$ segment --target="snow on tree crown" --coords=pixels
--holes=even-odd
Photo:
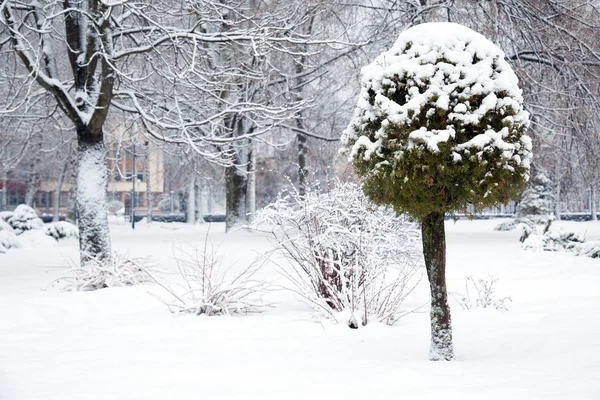
[[[431,212],[456,212],[469,203],[479,208],[503,202],[516,195],[528,178],[531,155],[531,139],[525,134],[529,124],[529,115],[522,107],[523,99],[517,78],[498,47],[481,35],[461,25],[450,23],[426,23],[411,28],[401,33],[394,45],[362,69],[362,86],[353,119],[343,134],[341,153],[347,155],[363,180],[366,193],[373,201],[392,205],[399,211],[422,217]]]

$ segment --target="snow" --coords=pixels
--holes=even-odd
[[[451,299],[456,362],[440,363],[426,361],[429,348],[429,313],[427,309],[429,288],[424,278],[405,304],[408,309],[419,309],[391,327],[374,323],[356,330],[324,321],[316,321],[309,308],[288,291],[277,291],[268,296],[278,304],[263,314],[231,317],[173,316],[153,294],[159,290],[153,285],[105,289],[92,292],[62,292],[47,285],[79,260],[74,238],[30,249],[11,249],[0,258],[0,398],[11,400],[108,400],[205,398],[209,399],[389,399],[393,398],[478,400],[483,399],[597,399],[600,392],[600,318],[600,261],[561,253],[523,251],[518,240],[520,232],[494,232],[498,220],[447,222],[448,248],[448,291],[463,292],[465,276],[497,278],[497,295],[513,297],[505,312],[488,309],[463,310]],[[134,232],[122,221],[111,226],[114,249],[135,256],[152,256],[167,278],[174,277],[173,242],[201,244],[210,226],[188,226],[184,224],[139,224]],[[224,234],[224,224],[211,224],[209,239],[221,248],[225,262],[250,260],[271,248],[266,237],[242,230]],[[585,232],[588,240],[600,240],[600,223],[556,222],[571,231]],[[281,277],[269,268],[263,272],[265,278],[277,280]]]

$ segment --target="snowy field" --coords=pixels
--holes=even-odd
[[[64,293],[48,285],[78,259],[74,240],[54,244],[48,240],[0,255],[0,400],[186,399],[504,399],[600,399],[600,260],[557,253],[529,252],[521,250],[517,232],[497,232],[492,229],[499,221],[447,221],[448,249],[448,290],[463,293],[465,275],[476,278],[497,277],[497,295],[513,297],[505,312],[488,309],[462,310],[454,299],[452,304],[456,362],[428,362],[429,326],[428,307],[428,287],[425,277],[405,305],[407,310],[420,309],[404,317],[393,327],[373,323],[354,331],[343,325],[315,319],[310,309],[289,292],[275,292],[268,295],[277,306],[259,315],[220,317],[173,316],[155,296],[158,288],[152,285],[106,289],[93,292]],[[163,271],[176,271],[173,255],[173,242],[202,244],[209,225],[192,227],[181,224],[139,224],[134,231],[123,223],[112,223],[112,241],[116,251],[129,251],[131,256],[152,256]],[[241,231],[225,235],[223,224],[212,224],[209,239],[219,245],[227,263],[237,261],[240,266],[271,247],[260,234]],[[587,239],[600,239],[600,223],[561,223],[567,228],[587,232]],[[274,269],[267,268],[262,274],[273,281],[282,279]]]

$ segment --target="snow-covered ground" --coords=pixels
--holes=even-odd
[[[371,324],[358,330],[315,319],[310,309],[286,291],[269,294],[279,304],[260,315],[224,317],[173,316],[153,294],[158,288],[149,286],[105,289],[93,292],[63,293],[48,284],[78,258],[73,239],[55,245],[48,240],[0,255],[0,400],[129,399],[407,399],[600,399],[600,261],[566,254],[523,251],[520,246],[517,232],[494,232],[498,220],[447,222],[448,248],[448,278],[450,291],[463,292],[465,275],[485,278],[490,274],[498,278],[497,295],[513,297],[506,312],[487,309],[462,310],[456,302],[452,302],[456,362],[428,362],[429,338],[428,312],[426,307],[406,316],[393,327]],[[209,225],[192,227],[181,224],[138,224],[135,231],[125,224],[112,223],[112,240],[116,251],[129,251],[131,256],[152,256],[163,271],[174,271],[173,243],[202,243]],[[218,244],[227,264],[237,261],[240,266],[271,247],[260,234],[242,231],[224,235],[222,224],[212,224],[209,239]],[[428,288],[425,278],[404,307],[415,310],[428,302]],[[562,223],[568,228],[587,232],[587,239],[600,239],[600,223]],[[273,269],[263,273],[272,279],[281,279]]]

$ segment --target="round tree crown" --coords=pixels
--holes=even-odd
[[[451,23],[426,23],[411,28],[401,33],[394,45],[362,69],[362,86],[353,119],[343,134],[341,153],[347,155],[363,181],[366,194],[377,203],[393,205],[397,212],[406,212],[420,219],[432,212],[458,212],[471,204],[477,209],[505,202],[516,196],[528,178],[531,155],[531,139],[525,134],[529,124],[529,114],[523,110],[523,100],[517,77],[505,59],[502,50],[481,35],[464,26]]]

